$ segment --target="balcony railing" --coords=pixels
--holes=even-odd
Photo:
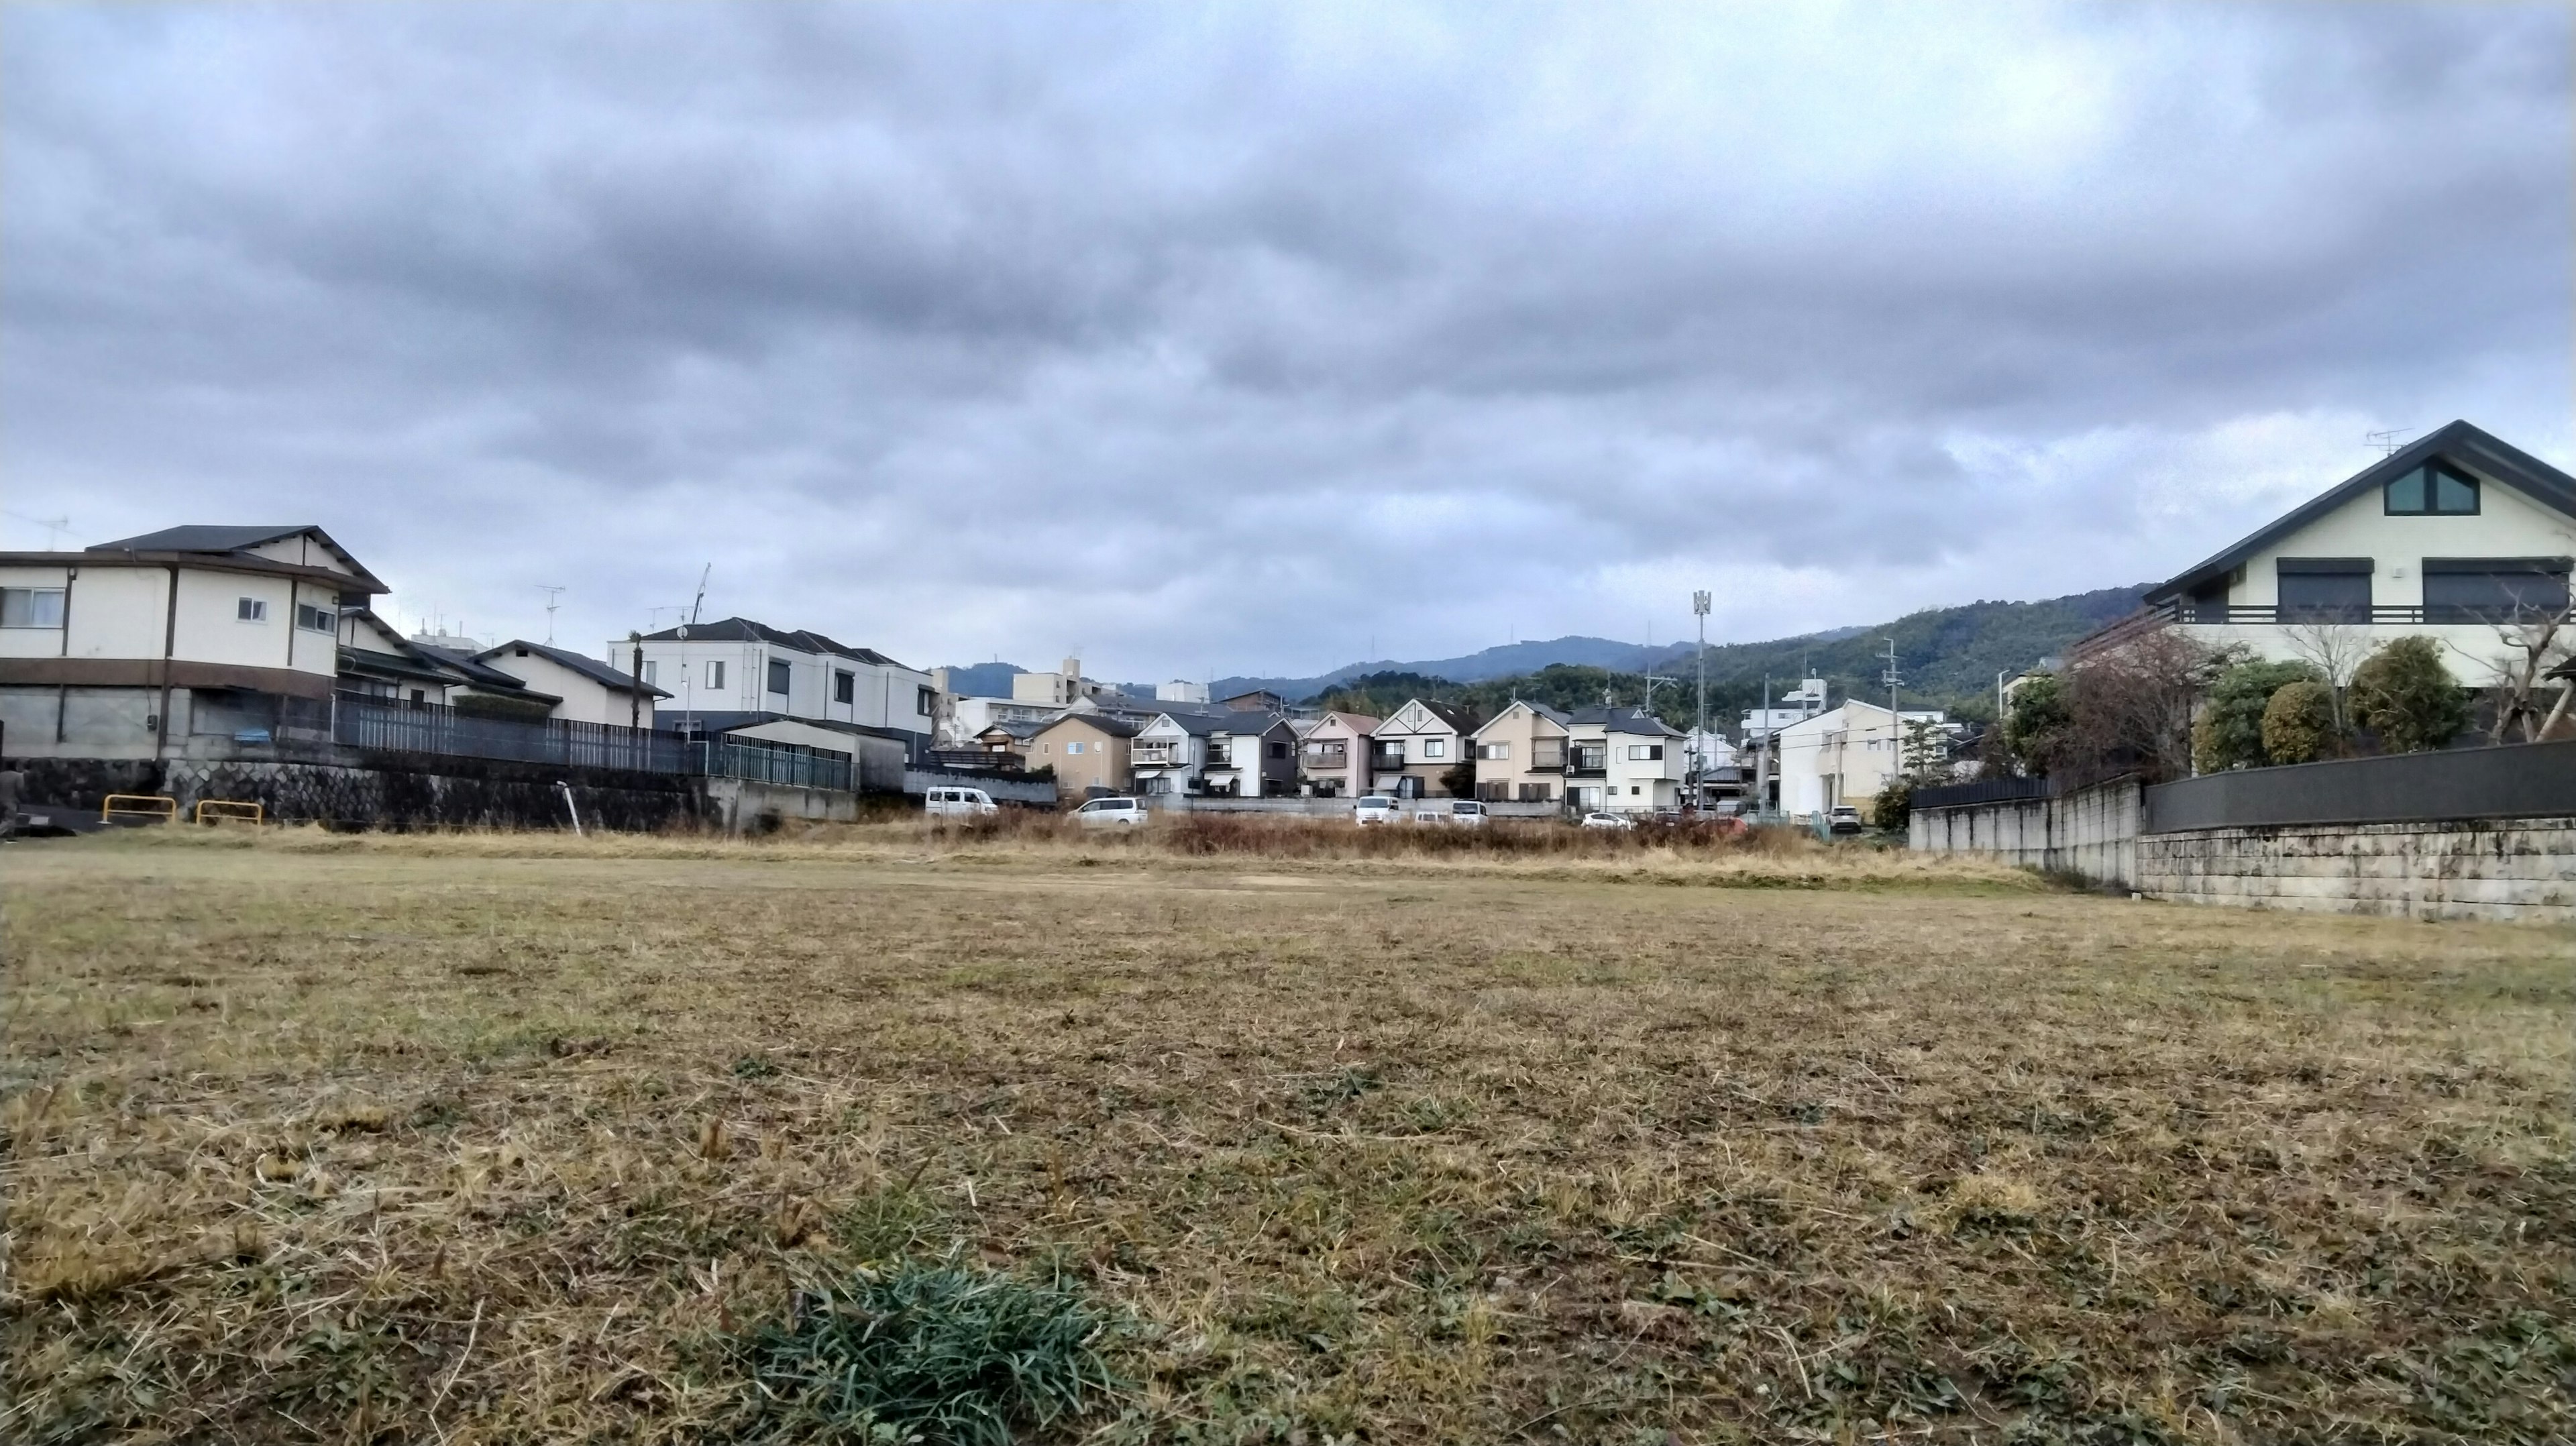
[[[2340,624],[2345,625],[2478,625],[2542,619],[2556,614],[2557,608],[2533,603],[2396,605],[2326,604],[2224,604],[2175,601],[2148,608],[2146,618],[2192,625]]]
[[[1148,766],[1155,767],[1171,766],[1184,761],[1184,756],[1180,750],[1168,745],[1139,745],[1131,750],[1131,761],[1134,766],[1144,767]]]
[[[478,716],[441,705],[403,703],[342,693],[333,701],[332,740],[352,748],[554,765],[739,779],[850,792],[856,785],[851,755],[795,745],[720,738],[684,738],[680,734],[566,720],[521,720]]]
[[[1566,766],[1566,755],[1562,749],[1535,749],[1528,765],[1529,772],[1562,772]]]

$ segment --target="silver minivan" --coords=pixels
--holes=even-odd
[[[1083,804],[1075,812],[1075,818],[1085,826],[1135,826],[1145,823],[1147,815],[1140,801],[1133,797],[1096,798]]]
[[[978,817],[998,813],[998,806],[983,789],[967,787],[934,787],[927,790],[925,796],[925,815],[932,817]]]

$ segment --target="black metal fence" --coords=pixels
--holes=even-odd
[[[2226,772],[2150,787],[2145,792],[2145,832],[2151,834],[2215,828],[2576,816],[2576,740],[2341,760]]]
[[[1917,789],[1912,797],[1911,807],[1919,810],[2046,798],[2056,793],[2051,781],[2044,778],[1999,777],[1956,784]]]
[[[705,775],[805,788],[854,791],[852,756],[803,746],[726,740],[712,740],[696,744],[698,771]]]
[[[662,773],[703,772],[691,748],[675,735],[625,727],[564,720],[529,721],[473,715],[447,706],[372,699],[342,693],[338,699],[331,731],[335,743],[363,749],[478,757],[569,766]]]

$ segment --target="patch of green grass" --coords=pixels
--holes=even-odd
[[[881,1272],[861,1270],[837,1284],[798,1292],[788,1317],[757,1327],[743,1346],[756,1393],[737,1437],[745,1441],[815,1443],[932,1443],[936,1446],[1009,1446],[1025,1431],[1081,1414],[1118,1386],[1100,1349],[1114,1318],[1078,1289],[1060,1282],[1043,1284],[951,1263],[906,1262]]]

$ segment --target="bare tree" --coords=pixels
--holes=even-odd
[[[2568,693],[2576,690],[2576,678],[2561,684],[2555,675],[2576,655],[2576,601],[2562,600],[2554,610],[2521,611],[2512,621],[2494,624],[2502,652],[2484,660],[2491,670],[2496,707],[2489,742],[2501,745],[2518,724],[2523,741],[2539,741],[2565,713]]]
[[[2349,739],[2351,732],[2348,697],[2353,674],[2373,649],[2368,629],[2341,623],[2322,621],[2305,621],[2284,626],[2283,632],[2287,648],[2299,659],[2317,668],[2329,688],[2332,725],[2338,740]]]
[[[2237,658],[2242,650],[2215,650],[2168,626],[2156,626],[2122,639],[2117,646],[2087,654],[2067,674],[2071,721],[2063,771],[2074,781],[2091,782],[2125,772],[2137,772],[2151,782],[2187,777],[2191,771],[2191,725],[2199,699],[2219,671]]]

